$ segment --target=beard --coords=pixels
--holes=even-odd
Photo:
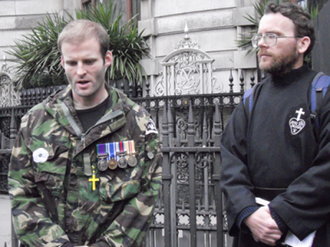
[[[259,66],[261,70],[272,75],[282,75],[291,71],[295,66],[299,58],[299,54],[297,51],[296,47],[293,47],[289,50],[288,50],[286,54],[279,55],[275,56],[272,57],[272,61],[269,65],[265,64],[259,62]]]

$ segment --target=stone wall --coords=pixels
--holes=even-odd
[[[186,23],[189,30],[189,36],[200,45],[200,49],[211,55],[215,60],[213,64],[214,74],[225,86],[224,91],[228,90],[229,69],[233,69],[234,83],[237,90],[239,86],[239,77],[243,69],[243,76],[248,79],[255,72],[256,64],[256,59],[254,54],[247,56],[245,51],[241,51],[237,48],[236,41],[241,33],[248,32],[251,28],[250,23],[243,17],[249,14],[254,15],[254,9],[251,5],[258,0],[207,0],[203,1],[197,0],[141,0],[141,12],[139,24],[140,30],[144,30],[145,35],[152,35],[149,39],[151,50],[151,58],[144,59],[141,63],[150,77],[151,85],[155,84],[159,78],[159,74],[161,70],[160,61],[168,54],[173,51],[177,44],[184,36],[184,28]],[[81,0],[0,0],[0,64],[2,64],[4,59],[5,51],[14,45],[14,40],[21,39],[37,22],[41,20],[46,13],[68,11],[73,14],[75,8],[80,8]],[[125,9],[124,0],[118,0],[117,3]],[[10,67],[13,63],[7,62]],[[7,59],[11,59],[6,55]]]
[[[244,18],[247,14],[254,15],[254,9],[252,4],[257,1],[251,0],[207,0],[203,1],[195,0],[141,0],[141,20],[139,23],[139,29],[144,31],[145,35],[151,35],[149,42],[151,49],[151,58],[144,59],[141,63],[150,77],[151,84],[155,85],[159,79],[159,74],[162,69],[160,62],[165,56],[174,50],[180,40],[185,37],[184,28],[187,23],[189,37],[199,44],[200,49],[212,56],[215,60],[213,64],[214,72],[215,77],[224,84],[224,91],[229,91],[227,87],[230,69],[233,69],[235,88],[238,89],[239,85],[239,77],[243,68],[244,78],[250,78],[252,72],[255,72],[256,64],[256,59],[255,54],[247,56],[245,51],[240,51],[237,47],[236,41],[241,33],[251,31],[250,22]]]
[[[33,27],[43,18],[46,13],[50,13],[55,12],[63,13],[64,10],[70,12],[68,13],[73,13],[74,9],[80,8],[81,2],[80,0],[0,0],[0,64],[4,63],[4,55],[7,59],[11,59],[5,53],[6,50],[10,49],[10,47],[14,45],[14,40],[22,39],[22,36],[30,31],[31,27]],[[7,62],[10,67],[13,63]]]

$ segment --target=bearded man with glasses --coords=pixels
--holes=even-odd
[[[303,59],[312,51],[315,41],[314,29],[309,14],[298,5],[291,3],[278,4],[270,3],[266,6],[264,15],[260,20],[258,32],[252,39],[252,45],[258,48],[258,67],[269,75],[252,90],[253,103],[250,109],[243,100],[235,110],[221,137],[222,169],[220,183],[226,199],[229,234],[234,236],[234,247],[290,246],[290,237],[310,242],[308,246],[319,247],[330,246],[330,198],[328,194],[330,189],[330,90],[325,90],[317,116],[319,124],[315,124],[316,118],[311,109],[310,91],[312,82],[317,73],[308,67]]]

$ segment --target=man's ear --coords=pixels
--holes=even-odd
[[[62,55],[61,57],[61,64],[64,69],[64,60]]]
[[[309,37],[307,36],[302,37],[304,38],[299,38],[298,41],[298,51],[300,54],[304,54],[306,52],[310,45],[311,41]]]
[[[105,66],[106,68],[110,66],[113,60],[113,58],[112,53],[108,50],[105,56],[104,62],[105,60]]]

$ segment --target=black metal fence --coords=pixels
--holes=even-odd
[[[164,160],[163,165],[163,212],[165,221],[164,228],[165,232],[164,237],[164,242],[166,247],[173,246],[178,246],[175,244],[181,242],[180,246],[223,246],[223,234],[222,201],[221,191],[219,187],[220,157],[219,141],[221,130],[221,121],[219,107],[218,103],[215,102],[213,124],[213,130],[208,132],[210,122],[207,119],[208,111],[204,111],[203,118],[202,131],[200,136],[198,136],[194,115],[191,102],[189,104],[186,138],[178,141],[174,136],[174,129],[173,114],[169,103],[168,109],[164,105],[162,124],[163,128],[162,135]],[[213,113],[212,106],[209,112]],[[212,132],[211,136],[207,135]]]
[[[228,86],[231,90],[227,93],[196,95],[181,95],[158,97],[152,97],[148,94],[150,90],[147,84],[144,91],[146,95],[142,97],[142,90],[139,84],[135,89],[134,95],[139,96],[132,99],[143,106],[152,114],[161,135],[162,151],[164,156],[163,167],[163,186],[160,199],[156,207],[154,220],[147,237],[144,246],[149,247],[174,247],[178,246],[205,247],[226,246],[230,240],[227,235],[225,215],[222,206],[222,196],[219,186],[220,158],[219,137],[230,115],[240,101],[244,91],[244,77],[240,77],[240,92],[234,92],[233,88],[234,84],[232,74],[230,74]],[[46,89],[30,89],[21,93],[21,101],[25,106],[0,109],[0,135],[1,139],[0,154],[0,193],[8,194],[7,177],[11,148],[15,139],[20,119],[31,107],[41,101],[50,94],[62,87],[54,87]],[[131,96],[132,88],[126,87],[126,93]],[[13,240],[12,247],[16,247],[18,243]],[[123,85],[113,85],[124,90]],[[251,87],[254,83],[253,76],[250,81]]]

